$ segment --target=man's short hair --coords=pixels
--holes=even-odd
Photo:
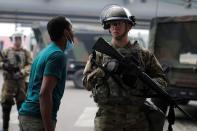
[[[69,20],[70,19],[67,19],[63,16],[58,16],[56,17],[55,17],[50,20],[47,25],[47,29],[50,37],[52,41],[56,41],[62,38],[62,37],[64,33],[65,28],[66,30],[70,31],[70,28],[71,24]]]

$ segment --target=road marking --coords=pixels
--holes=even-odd
[[[81,127],[94,127],[94,119],[96,112],[98,108],[96,107],[86,107],[83,112],[78,119],[74,125],[74,126]]]

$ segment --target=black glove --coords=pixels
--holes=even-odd
[[[7,61],[5,61],[2,66],[3,70],[5,70],[10,71],[12,67],[12,65]]]
[[[16,80],[20,79],[24,76],[23,75],[21,72],[17,72],[13,74],[13,78]]]
[[[116,73],[120,67],[119,68],[119,64],[117,60],[115,59],[111,59],[111,60],[104,63],[103,66],[110,72]]]

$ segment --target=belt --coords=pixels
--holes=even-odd
[[[104,104],[106,105],[98,105],[98,107],[105,110],[114,111],[116,110],[121,112],[124,111],[122,112],[127,111],[125,112],[129,111],[127,112],[134,111],[135,112],[143,110],[142,109],[142,105],[137,105],[139,106],[135,105],[110,105]]]

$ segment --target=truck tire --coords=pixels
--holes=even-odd
[[[73,82],[76,88],[83,89],[84,89],[84,87],[82,81],[83,73],[83,69],[80,69],[74,73],[73,78]]]

